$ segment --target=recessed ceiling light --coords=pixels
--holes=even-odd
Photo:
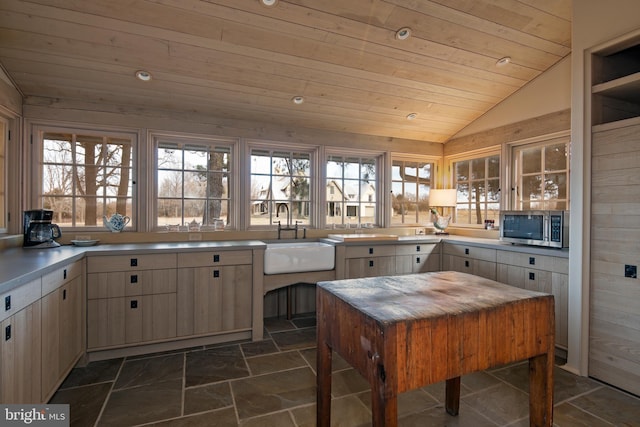
[[[415,113],[411,113],[406,116],[407,121],[408,120],[414,120],[417,116],[419,114]]]
[[[148,72],[143,70],[140,70],[136,71],[135,75],[139,80],[144,81],[150,81],[152,78],[151,74]]]
[[[500,67],[508,65],[511,61],[511,57],[507,56],[506,56],[502,58],[501,58],[496,62],[496,66]]]
[[[304,97],[302,96],[295,96],[291,99],[294,104],[300,105],[300,104],[304,103]]]
[[[399,40],[404,40],[408,39],[411,35],[411,28],[407,27],[403,27],[396,31],[395,38]]]
[[[268,7],[272,7],[275,6],[278,2],[278,0],[261,0],[261,4]]]

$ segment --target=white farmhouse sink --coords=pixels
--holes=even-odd
[[[274,274],[317,271],[332,270],[335,265],[335,250],[334,246],[326,243],[318,242],[285,242],[281,243],[269,243],[266,248],[264,258],[264,274]]]

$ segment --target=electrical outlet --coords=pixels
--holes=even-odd
[[[637,277],[637,266],[635,265],[625,265],[625,277],[629,278],[633,278],[636,279]]]
[[[189,233],[189,241],[201,241],[202,239],[202,234],[200,233]]]

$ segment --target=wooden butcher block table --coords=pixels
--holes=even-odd
[[[458,414],[461,375],[525,359],[529,359],[530,383],[530,426],[552,426],[553,406],[554,318],[554,300],[552,295],[525,290],[469,274],[446,271],[420,274],[319,282],[317,288],[317,349],[318,355],[317,378],[317,425],[329,427],[330,423],[332,350],[339,354],[368,380],[372,389],[372,426],[397,426],[397,394],[446,379],[446,411],[453,416]]]

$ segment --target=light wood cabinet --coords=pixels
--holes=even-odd
[[[42,277],[42,288],[43,292],[42,305],[42,400],[46,401],[55,391],[59,384],[73,367],[84,351],[84,345],[83,338],[84,334],[83,321],[84,304],[82,268],[82,261],[78,261]]]
[[[366,246],[347,246],[345,253],[345,278],[355,278],[383,276],[396,274],[396,253],[394,245],[368,245]]]
[[[87,346],[89,350],[140,344],[171,339],[177,337],[177,254],[142,254],[88,257],[87,271]]]
[[[444,242],[443,249],[442,270],[459,271],[487,278],[492,280],[496,280],[496,249],[484,248],[456,243]]]
[[[252,328],[253,280],[253,255],[251,250],[223,250],[184,254],[178,254],[178,281],[180,285],[177,291],[177,336],[182,337],[248,330]]]
[[[440,271],[440,246],[436,243],[425,244],[421,243],[413,244],[396,245],[396,274],[406,274],[427,272]]]
[[[568,340],[568,258],[510,251],[497,250],[497,281],[513,286],[554,295],[555,305],[556,345],[563,348],[567,348]]]
[[[0,316],[0,390],[0,402],[4,404],[17,403],[37,403],[41,402],[42,391],[40,378],[42,370],[41,313],[41,278],[28,283],[15,290],[2,295],[2,302],[6,305]]]

